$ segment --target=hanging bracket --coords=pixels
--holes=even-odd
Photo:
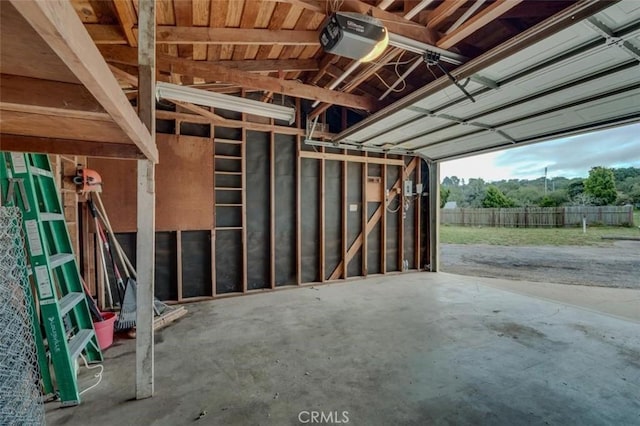
[[[435,65],[449,78],[451,82],[463,92],[465,96],[473,102],[476,102],[472,95],[462,86],[454,76],[450,74],[448,70],[442,66],[440,59],[441,55],[439,53],[431,51],[426,51],[423,57],[425,62],[427,66],[431,66]]]

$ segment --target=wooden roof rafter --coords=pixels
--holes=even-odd
[[[0,66],[2,73],[36,79],[39,83],[53,87],[65,82],[86,90],[94,99],[94,106],[87,110],[73,109],[65,99],[70,97],[74,88],[68,88],[58,96],[59,106],[46,104],[51,101],[41,97],[32,91],[32,97],[24,96],[21,112],[16,110],[19,100],[12,103],[12,111],[2,114],[3,147],[10,143],[8,135],[17,134],[39,138],[49,136],[60,139],[77,140],[87,142],[112,142],[124,145],[134,143],[136,149],[153,162],[158,162],[158,152],[150,133],[137,116],[100,53],[92,41],[71,4],[65,0],[8,0],[1,3],[3,20],[2,55]],[[3,92],[9,93],[18,80],[14,79],[2,86]],[[104,113],[105,120],[96,120],[95,113]],[[9,109],[8,102],[4,102],[4,107]],[[85,118],[76,115],[83,112]],[[24,87],[27,92],[33,87]]]

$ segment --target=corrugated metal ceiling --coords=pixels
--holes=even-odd
[[[444,160],[512,146],[548,140],[558,137],[640,121],[640,1],[624,0],[542,39],[493,64],[477,70],[471,78],[462,82],[475,99],[474,104],[444,77],[439,90],[425,91],[424,96],[411,97],[410,101],[402,100],[339,134],[333,141],[375,147],[408,149],[433,160]]]

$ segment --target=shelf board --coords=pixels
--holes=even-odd
[[[217,190],[228,191],[242,191],[242,188],[234,187],[216,187],[213,189]]]
[[[214,155],[214,159],[218,159],[233,160],[242,160],[242,157],[238,156],[220,155]]]
[[[233,144],[242,144],[243,142],[242,140],[238,140],[219,138],[214,138],[214,142],[218,143]]]
[[[224,171],[216,171],[213,173],[217,174],[222,175],[242,175],[242,172]]]
[[[244,228],[240,227],[217,227],[214,229],[219,230],[241,230]]]
[[[232,204],[226,203],[222,204],[218,203],[213,205],[216,207],[242,207],[242,204]]]

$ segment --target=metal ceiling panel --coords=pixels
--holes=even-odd
[[[399,100],[400,109],[389,109],[390,113],[383,111],[352,130],[343,132],[335,140],[376,145],[391,143],[436,160],[475,154],[500,147],[543,141],[568,134],[575,134],[600,128],[640,121],[640,1],[624,0],[585,20],[577,21],[566,28],[536,42],[478,71],[468,80],[461,81],[477,101],[473,104],[452,84],[431,92],[424,90],[425,96],[407,103]]]

